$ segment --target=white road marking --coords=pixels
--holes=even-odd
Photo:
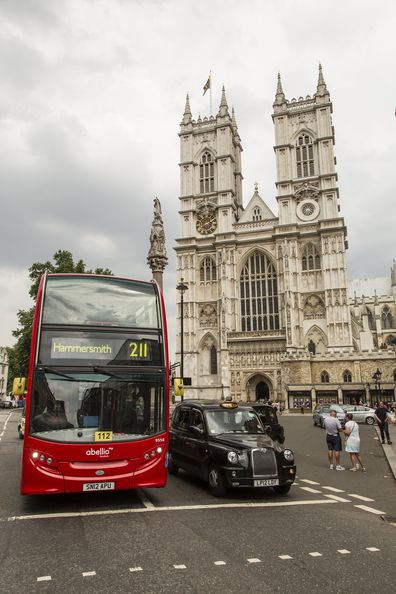
[[[289,555],[279,555],[279,558],[283,560],[290,559],[291,559],[293,558]]]
[[[155,507],[154,505],[145,493],[141,489],[137,489],[135,492],[137,496],[138,496],[145,508],[150,509],[155,509]]]
[[[381,550],[375,547],[366,547],[366,551],[367,550],[371,552],[378,552]]]
[[[85,577],[93,576],[96,575],[96,571],[89,571],[87,572],[82,572],[82,576]]]
[[[249,563],[261,563],[261,560],[257,558],[248,558],[247,561]]]
[[[315,485],[320,485],[320,483],[310,480],[306,479],[301,479],[299,480],[308,484]]]
[[[329,486],[324,486],[321,488],[337,493],[344,493],[345,491],[341,489],[336,488]]]
[[[239,503],[219,504],[170,506],[143,508],[136,508],[109,510],[82,512],[66,512],[42,514],[11,516],[7,518],[0,518],[0,521],[18,521],[35,520],[94,516],[141,513],[154,513],[161,512],[194,510],[213,509],[244,509],[261,508],[288,507],[312,505],[332,504],[336,502],[326,498],[326,500],[312,500],[290,501],[268,502],[255,502]]]
[[[319,494],[323,492],[318,490],[310,487],[300,487],[300,489],[304,490],[310,493],[312,493]]]
[[[318,552],[312,552],[308,554],[313,557],[318,557],[322,556],[322,554]]]
[[[51,576],[47,576],[49,575],[45,576],[37,577],[37,581],[39,582],[40,581],[50,581],[52,579]]]
[[[186,569],[186,565],[182,565],[184,564],[180,565],[174,565],[173,567],[176,569]]]
[[[341,549],[336,552],[339,552],[341,554],[350,554],[350,551],[346,549]]]
[[[143,570],[141,566],[136,566],[138,567],[133,567],[129,568],[130,573],[131,572],[134,572],[143,571]]]
[[[354,505],[354,507],[358,508],[371,513],[379,515],[383,515],[387,512],[385,512],[363,505]]]
[[[226,562],[222,561],[215,561],[214,564],[218,566],[225,565],[226,565]]]
[[[350,503],[351,501],[349,500],[336,495],[330,494],[325,494],[324,493],[325,497],[330,498],[336,501],[344,503],[346,502]]]
[[[352,497],[363,501],[369,502],[373,502],[374,500],[370,498],[356,494],[352,494],[348,493],[347,495],[348,497]]]

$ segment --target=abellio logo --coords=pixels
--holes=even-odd
[[[87,450],[86,451],[86,455],[89,456],[95,456],[93,455],[102,456],[106,456],[110,454],[110,453],[113,449],[113,447],[105,448],[102,447],[97,449],[91,448]]]

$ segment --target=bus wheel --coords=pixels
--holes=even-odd
[[[225,495],[227,490],[227,485],[223,473],[214,465],[210,468],[208,476],[209,490],[211,494],[217,497],[221,497]]]
[[[168,470],[169,474],[173,475],[177,475],[179,468],[178,466],[174,464],[171,454],[169,454],[168,463]]]

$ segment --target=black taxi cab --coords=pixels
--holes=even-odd
[[[214,402],[189,400],[177,405],[172,416],[170,434],[168,468],[170,474],[176,474],[181,468],[208,482],[210,492],[215,496],[224,496],[229,488],[238,487],[272,487],[277,494],[287,494],[295,478],[296,470],[293,452],[271,438],[265,431],[258,415],[251,407],[232,402]]]

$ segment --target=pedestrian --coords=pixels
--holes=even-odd
[[[390,439],[389,432],[387,407],[385,405],[383,401],[381,401],[375,411],[375,415],[380,431],[382,444],[384,444],[386,438],[389,445],[392,443]]]
[[[330,411],[329,416],[325,418],[324,425],[326,432],[326,440],[328,451],[329,469],[334,471],[334,455],[336,464],[335,468],[338,472],[346,469],[340,465],[340,461],[342,446],[341,436],[342,428],[341,423],[337,417],[337,413],[334,409]]]
[[[367,471],[366,470],[363,464],[360,453],[360,440],[359,427],[357,423],[353,419],[353,413],[347,413],[346,415],[347,423],[346,421],[344,432],[347,437],[345,447],[345,451],[350,454],[352,468],[351,466],[350,471],[359,471],[359,463],[363,472]]]

